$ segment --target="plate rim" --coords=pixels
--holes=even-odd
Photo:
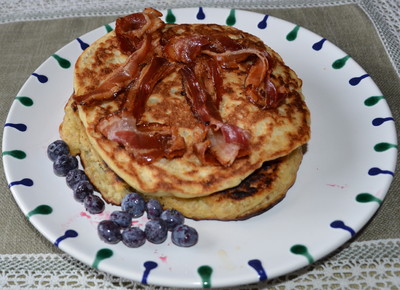
[[[25,215],[28,213],[28,209],[23,210],[24,206],[16,188],[14,187],[9,187],[19,207]],[[170,283],[166,284],[160,283],[154,283],[158,285],[185,287],[201,287],[198,280],[195,284],[188,284]],[[8,158],[3,158],[4,172],[6,176],[7,182],[11,183],[13,179],[10,179],[11,172],[7,162],[9,162]],[[49,234],[41,227],[39,222],[35,220],[29,220],[39,232],[51,242],[48,236]],[[23,92],[28,84],[32,79],[31,75],[24,83],[17,94],[17,96],[21,95],[20,92]],[[7,147],[6,143],[10,141],[6,140],[8,134],[4,126],[3,133],[3,150]],[[6,122],[10,121],[13,110],[16,110],[15,102],[13,102],[6,119]],[[261,13],[244,10],[234,9],[237,11],[235,12],[252,14],[260,16]],[[375,209],[370,211],[371,215],[365,220],[364,227],[367,223],[376,212],[380,206],[376,206]],[[226,8],[222,8],[204,7],[203,9],[217,10],[226,12],[232,9]],[[35,72],[45,67],[51,58],[50,55],[35,71]],[[273,19],[284,22],[287,25],[297,25],[291,22],[272,16],[268,16]],[[91,266],[87,261],[83,261],[77,254],[73,255],[69,252],[64,252],[68,254],[88,265]],[[184,10],[192,11],[199,8],[197,7],[190,8],[174,8],[173,11]],[[391,170],[395,171],[397,158],[397,149],[393,161]],[[101,26],[86,33],[79,37],[93,34],[93,32],[102,28]],[[309,264],[303,262],[298,265],[298,267],[286,273],[288,273],[305,266]],[[243,284],[224,284],[220,285],[217,283],[218,287],[233,286],[238,286]],[[392,181],[386,182],[385,197],[390,187]],[[322,37],[317,34],[303,27],[300,28],[315,36]],[[63,50],[67,46],[75,41],[74,39],[55,52],[56,53]],[[397,142],[396,126],[393,124],[394,134],[392,137]],[[343,237],[340,243],[342,245],[351,238]],[[387,110],[390,114],[392,116],[389,105],[384,98],[384,103],[386,104]],[[332,245],[332,249],[328,250],[329,254],[339,247]],[[355,61],[353,62],[363,71],[366,71]],[[373,80],[372,81],[378,91],[381,91]],[[258,282],[257,280],[244,282],[247,283],[253,283]],[[107,269],[106,271],[115,275],[119,275]],[[336,49],[342,50],[332,43]],[[63,250],[64,245],[58,247]],[[140,272],[138,270],[138,277],[140,276]],[[108,267],[107,263],[104,269]],[[98,268],[102,270],[103,266]],[[136,281],[140,282],[140,278]],[[317,260],[324,258],[320,257]],[[112,24],[116,22],[111,22]]]

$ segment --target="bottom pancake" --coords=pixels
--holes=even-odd
[[[235,187],[214,193],[208,196],[187,199],[174,197],[144,195],[145,199],[155,198],[159,200],[164,208],[173,208],[180,211],[185,216],[192,219],[239,220],[248,218],[261,213],[273,206],[285,197],[286,193],[295,181],[298,169],[302,160],[302,148],[298,148],[290,154],[275,160],[265,162],[262,167],[254,172]],[[113,204],[120,205],[122,198],[128,193],[134,190],[111,170],[92,147],[87,137],[83,126],[71,100],[66,106],[64,120],[60,127],[61,138],[68,144],[72,155],[79,155],[83,166],[88,177],[106,201]]]

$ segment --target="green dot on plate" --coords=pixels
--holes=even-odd
[[[31,98],[24,96],[17,96],[16,99],[17,100],[23,105],[28,107],[33,105],[34,102],[33,101]]]
[[[97,269],[99,265],[100,262],[113,256],[113,252],[112,250],[107,248],[102,248],[104,249],[100,249],[96,254],[95,260],[94,261],[92,265],[92,267]]]
[[[374,150],[377,152],[383,152],[392,148],[397,148],[397,146],[398,145],[385,142],[381,142],[383,143],[379,143],[374,146]]]
[[[31,216],[40,214],[41,215],[48,215],[52,213],[53,211],[52,207],[51,207],[48,205],[39,205],[34,209],[30,211],[27,215],[28,218],[32,217]]]
[[[231,9],[229,15],[226,20],[226,24],[229,26],[232,26],[236,24],[236,16],[235,9]]]
[[[107,32],[108,33],[114,30],[113,29],[109,24],[107,24],[105,25],[104,26]]]
[[[202,280],[202,287],[205,288],[211,288],[211,277],[213,270],[210,266],[206,265],[205,265],[198,267],[198,273],[200,276]]]
[[[172,11],[172,9],[167,9],[167,12],[166,19],[165,19],[167,23],[172,24],[176,22],[176,18]]]
[[[71,67],[71,62],[68,60],[56,54],[51,55],[55,58],[60,66],[61,67],[65,69],[66,69],[70,67]]]
[[[343,68],[347,61],[350,57],[351,56],[345,56],[345,57],[338,59],[332,63],[332,67],[335,69],[339,69]]]
[[[26,153],[24,151],[18,150],[12,150],[10,151],[4,151],[2,154],[2,156],[8,155],[18,159],[22,159],[26,158]]]
[[[301,26],[297,25],[293,28],[293,30],[288,33],[286,37],[287,40],[289,41],[293,41],[297,38],[299,29],[301,28],[299,27]]]
[[[372,96],[368,98],[364,101],[364,104],[367,106],[373,106],[377,104],[380,100],[384,99],[384,97],[382,96]]]
[[[312,256],[310,254],[307,247],[304,245],[300,244],[296,244],[291,247],[290,250],[293,254],[300,255],[301,255],[307,258],[307,259],[310,264],[314,262],[314,260]]]
[[[382,200],[369,193],[361,193],[356,196],[356,201],[362,203],[377,202],[379,204],[383,203],[382,202]]]

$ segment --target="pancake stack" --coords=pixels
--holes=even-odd
[[[198,219],[239,220],[261,213],[281,200],[294,182],[303,156],[302,147],[310,139],[310,115],[301,90],[302,82],[290,68],[286,66],[280,56],[256,37],[233,27],[210,24],[166,24],[160,18],[162,13],[150,8],[116,20],[116,28],[89,46],[76,61],[74,73],[74,91],[65,108],[65,116],[60,128],[60,135],[69,145],[71,153],[80,156],[85,172],[107,202],[119,205],[123,197],[130,191],[140,192],[147,199],[158,199],[165,208],[175,208],[189,218]]]

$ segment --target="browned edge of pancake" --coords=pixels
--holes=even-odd
[[[108,110],[79,107],[81,118],[86,127],[90,142],[101,157],[117,174],[133,187],[143,192],[156,195],[176,196],[187,198],[210,194],[216,191],[238,185],[242,179],[261,166],[263,161],[274,159],[288,154],[297,147],[308,141],[309,137],[309,115],[301,90],[301,81],[295,73],[285,65],[279,55],[268,47],[264,47],[279,66],[271,75],[272,80],[293,90],[285,100],[284,106],[270,112],[254,113],[260,111],[244,97],[242,90],[245,75],[240,71],[240,77],[232,77],[232,86],[226,96],[228,106],[221,106],[226,114],[225,118],[230,119],[236,125],[249,129],[254,128],[251,155],[239,158],[229,167],[205,165],[199,166],[200,162],[198,158],[188,150],[188,154],[181,158],[174,158],[170,160],[162,159],[145,166],[138,163],[124,146],[108,139],[98,131],[96,127],[103,116],[114,111],[109,109],[118,103],[114,99],[104,105]],[[113,53],[116,40],[112,33],[104,39],[104,46],[95,44],[92,49],[86,50],[77,63],[81,66],[83,73],[74,75],[76,81],[84,79],[88,81],[94,78],[93,88],[106,76],[105,72],[112,72],[115,68]],[[174,91],[180,98],[162,98],[162,105],[158,106],[149,104],[147,114],[149,121],[158,120],[169,125],[175,125],[174,122],[164,120],[186,120],[196,119],[192,115],[186,100],[180,94],[182,84],[179,78],[179,90]],[[261,40],[230,27],[223,27],[224,30],[238,36],[243,34],[261,44]],[[160,94],[167,91],[175,81],[157,84],[155,91]],[[182,128],[178,128],[185,129],[186,136],[202,136],[192,128]],[[189,144],[198,144],[199,140],[195,139]],[[86,52],[88,59],[84,62]],[[105,64],[112,63],[110,67]],[[177,114],[181,111],[187,113]],[[165,112],[172,112],[167,114],[161,114]],[[195,29],[196,25],[189,28]],[[237,89],[239,83],[241,89]],[[171,103],[164,101],[168,99]],[[93,61],[98,59],[102,61]]]
[[[285,196],[290,187],[294,184],[303,155],[303,147],[299,147],[288,155],[272,161],[265,162],[262,167],[254,172],[239,184],[238,186],[212,194],[208,196],[189,199],[185,201],[179,198],[173,197],[162,197],[158,198],[165,207],[178,209],[187,217],[197,220],[223,220],[227,221],[238,220],[244,220],[262,213],[279,203]],[[185,203],[181,207],[179,202]],[[201,216],[197,213],[201,212]]]
[[[175,208],[188,218],[199,220],[244,220],[264,212],[282,200],[295,181],[297,172],[302,159],[302,148],[300,147],[288,155],[278,159],[264,163],[262,167],[254,172],[235,187],[203,197],[192,198],[188,199],[173,197],[156,197],[144,195],[145,199],[157,198],[165,208]],[[135,191],[113,172],[100,157],[92,147],[87,137],[82,124],[70,101],[65,108],[65,116],[60,128],[60,134],[62,138],[70,146],[71,154],[79,155],[86,173],[91,181],[107,202],[118,206],[123,198],[128,192]]]

